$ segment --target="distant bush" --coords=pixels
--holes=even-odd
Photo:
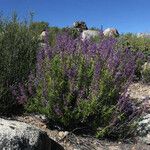
[[[129,48],[131,51],[138,52],[138,51],[143,52],[144,56],[145,54],[145,59],[149,59],[147,58],[150,57],[150,39],[148,38],[137,37],[136,35],[129,33],[127,34],[122,35],[119,37],[119,41],[118,43],[124,48]]]
[[[66,33],[74,39],[79,38],[81,33],[82,32],[79,32],[76,28],[72,28],[66,27],[67,28],[62,28],[61,33],[62,31],[62,35],[64,33],[65,35]]]
[[[57,27],[50,27],[48,28],[49,34],[48,40],[49,38],[49,44],[52,46],[54,46],[56,42],[56,39],[57,35],[61,33],[61,29]]]
[[[149,60],[150,56],[150,39],[148,38],[139,38],[135,35],[130,33],[122,35],[118,38],[118,45],[117,43],[118,48],[125,49],[130,49],[133,53],[140,55],[139,59],[137,59],[136,66],[135,75],[135,79],[138,80],[142,78],[141,72],[142,68],[142,66],[144,63],[144,62]]]
[[[16,14],[14,14],[11,19],[5,19],[1,16],[0,23],[0,114],[9,114],[17,112],[19,109],[15,99],[12,96],[10,88],[11,85],[18,84],[19,82],[23,82],[27,79],[30,72],[35,66],[36,57],[36,53],[38,48],[38,39],[29,28],[29,25],[25,22],[20,22],[18,19]]]
[[[73,28],[66,27],[64,28],[53,27],[49,27],[48,29],[49,33],[48,40],[49,40],[49,44],[52,46],[55,46],[56,44],[56,39],[57,35],[62,34],[66,34],[66,33],[74,39],[79,38],[80,37],[80,33],[77,29]]]
[[[32,32],[34,32],[39,35],[39,33],[40,35],[42,31],[48,29],[49,25],[49,23],[41,21],[42,22],[31,22],[29,27]]]
[[[72,130],[78,128],[82,130],[86,129],[91,130],[99,137],[110,137],[121,138],[131,134],[134,127],[134,119],[137,115],[137,111],[133,106],[126,94],[127,89],[133,78],[135,69],[135,57],[130,50],[115,50],[116,40],[112,38],[102,39],[98,44],[90,41],[83,42],[78,39],[74,39],[67,34],[61,34],[57,38],[55,47],[49,47],[48,45],[40,51],[37,56],[36,72],[35,76],[31,74],[28,83],[24,84],[19,83],[18,87],[14,87],[14,94],[17,98],[19,103],[23,105],[28,112],[35,112],[45,114],[54,124],[63,128],[64,129]]]

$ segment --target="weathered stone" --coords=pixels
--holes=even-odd
[[[62,138],[66,137],[69,133],[68,131],[62,132],[64,131],[60,131],[58,134],[60,138]]]
[[[145,62],[143,66],[142,67],[143,71],[148,70],[150,70],[150,62]]]
[[[47,134],[39,129],[25,123],[11,120],[7,120],[0,118],[0,150],[6,149],[17,150],[55,150],[53,149],[59,150],[63,150],[63,148],[58,144],[56,142],[49,138]]]
[[[147,144],[150,144],[150,114],[147,114],[147,116],[146,114],[138,124],[138,130],[137,128],[139,138],[141,141]]]
[[[100,32],[95,30],[85,30],[84,32],[83,30],[81,37],[82,37],[82,41],[88,40],[96,37],[100,37]]]
[[[38,114],[40,115],[35,115],[35,117],[39,119],[43,122],[48,122],[48,118],[44,115]]]
[[[108,28],[103,31],[104,36],[112,37],[116,37],[119,36],[119,33],[117,29],[113,28]]]
[[[46,31],[45,30],[43,31],[42,32],[39,37],[40,40],[45,40],[45,39],[47,35]]]

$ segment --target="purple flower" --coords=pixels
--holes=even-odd
[[[68,70],[68,74],[67,74],[69,78],[70,79],[75,78],[75,77],[77,74],[77,68],[75,66],[73,67]]]
[[[23,104],[26,103],[28,98],[26,93],[24,85],[21,83],[20,82],[18,86],[19,90],[18,93],[19,91],[19,93],[17,97],[18,102],[19,104]]]
[[[61,110],[60,109],[59,105],[57,103],[54,107],[54,111],[58,116],[62,116],[63,114]]]

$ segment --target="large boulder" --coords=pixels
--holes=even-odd
[[[88,28],[85,22],[81,21],[77,21],[73,23],[73,28],[74,28],[81,32],[85,30],[88,30]]]
[[[100,32],[95,30],[87,30],[83,31],[81,35],[82,41],[88,40],[93,38],[98,37],[100,36]]]
[[[117,29],[113,28],[108,28],[103,31],[104,36],[112,37],[116,37],[119,36],[119,33]]]
[[[84,30],[81,35],[83,42],[86,38],[86,40],[92,39],[90,38],[100,37],[101,34],[100,31],[96,30]],[[102,34],[107,37],[115,37],[119,36],[119,31],[118,33],[117,29],[111,28],[107,28],[109,29],[105,29]]]
[[[63,148],[57,143],[48,137],[48,135],[44,132],[37,128],[22,122],[15,121],[11,120],[8,120],[0,118],[0,150],[6,149],[15,150],[55,150],[63,150]]]

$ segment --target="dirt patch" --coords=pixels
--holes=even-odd
[[[104,140],[99,140],[93,137],[85,135],[81,136],[78,136],[72,133],[66,132],[68,133],[66,135],[64,131],[52,130],[48,129],[46,123],[44,123],[38,118],[34,116],[20,116],[15,118],[16,120],[27,123],[39,128],[47,133],[50,138],[57,142],[64,147],[65,150],[149,150],[150,148],[150,146],[140,143],[132,144],[134,143],[129,144],[130,142],[130,140],[128,144],[127,143],[117,142],[112,142]]]

